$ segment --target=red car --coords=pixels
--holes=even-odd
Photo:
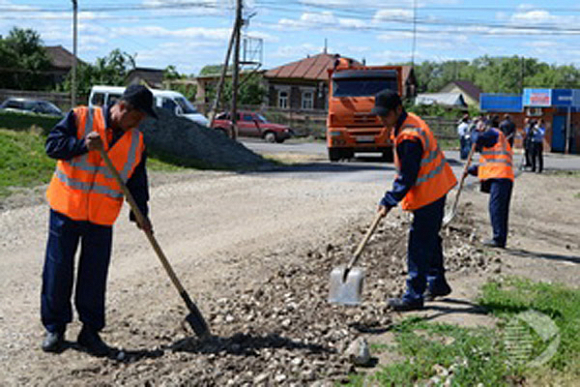
[[[292,136],[292,130],[287,126],[268,122],[261,114],[248,111],[239,111],[237,123],[239,136],[246,137],[257,137],[262,138],[268,142],[276,142],[281,143]],[[226,112],[217,115],[212,128],[223,131],[226,135],[230,136],[232,128],[232,123],[230,119],[230,113]]]

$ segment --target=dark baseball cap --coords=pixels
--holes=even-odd
[[[132,105],[136,109],[143,112],[152,117],[157,119],[158,117],[153,108],[153,95],[150,90],[146,87],[141,85],[129,85],[125,90],[121,98]]]
[[[375,105],[370,112],[378,116],[387,116],[390,110],[394,110],[397,106],[402,105],[401,100],[397,92],[388,89],[380,92],[375,95]]]

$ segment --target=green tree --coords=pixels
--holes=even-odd
[[[29,90],[43,90],[50,87],[52,80],[47,72],[51,69],[51,64],[39,34],[31,29],[22,29],[14,27],[6,38],[0,38],[0,87],[3,88]]]
[[[173,65],[169,65],[163,72],[163,78],[164,84],[167,84],[169,89],[179,92],[186,97],[189,101],[195,101],[195,97],[197,93],[197,85],[175,82],[181,80],[186,80],[189,78],[185,75],[179,73]]]
[[[92,85],[124,86],[126,82],[127,76],[130,71],[135,68],[135,61],[134,56],[115,48],[107,57],[97,58],[94,65],[86,64],[80,64],[77,68],[77,93],[80,95],[89,95]],[[60,91],[71,91],[72,74],[69,74],[64,83],[57,88]]]

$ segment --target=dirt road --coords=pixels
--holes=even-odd
[[[125,211],[115,229],[113,259],[109,274],[107,326],[102,336],[110,344],[127,351],[128,359],[97,359],[74,349],[79,322],[71,324],[66,334],[72,348],[57,356],[45,354],[38,348],[44,332],[39,320],[40,279],[47,228],[47,205],[28,206],[0,212],[0,352],[0,385],[88,385],[185,384],[219,385],[288,384],[295,380],[337,379],[350,368],[332,357],[345,340],[352,338],[352,325],[344,325],[345,321],[362,321],[371,316],[377,324],[388,325],[391,317],[378,302],[389,292],[401,291],[404,278],[404,234],[400,227],[405,217],[397,210],[383,226],[367,263],[389,261],[370,280],[373,305],[349,312],[325,306],[322,293],[328,268],[348,254],[346,246],[352,246],[372,217],[376,202],[387,186],[387,182],[368,183],[330,182],[307,179],[269,178],[218,172],[195,172],[153,177],[151,215],[157,237],[187,289],[221,336],[233,335],[230,340],[213,342],[210,346],[199,346],[178,324],[185,311],[141,232],[129,222]],[[580,179],[545,176],[523,176],[516,184],[510,250],[500,253],[506,271],[573,283],[580,273],[579,216],[571,216],[570,210],[579,208]],[[475,239],[486,235],[489,226],[485,209],[486,197],[475,191],[467,191],[464,199],[472,204],[466,216],[446,238],[457,295],[471,276],[494,275],[499,267],[491,265],[497,254],[482,254],[474,249]],[[556,203],[546,201],[546,183],[558,192]],[[302,305],[302,310],[280,311],[277,303]],[[309,296],[313,306],[304,310]],[[381,282],[381,274],[394,280]],[[549,219],[562,220],[557,227]],[[291,374],[277,373],[284,368]],[[253,353],[244,352],[251,345]],[[260,289],[269,290],[266,297]]]

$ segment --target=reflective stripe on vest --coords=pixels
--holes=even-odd
[[[75,189],[80,190],[87,193],[93,191],[97,193],[107,195],[115,199],[120,199],[124,196],[121,191],[113,190],[108,187],[104,186],[94,183],[90,184],[79,180],[73,179],[68,177],[65,173],[58,169],[55,172],[55,176],[61,181],[68,186]]]

